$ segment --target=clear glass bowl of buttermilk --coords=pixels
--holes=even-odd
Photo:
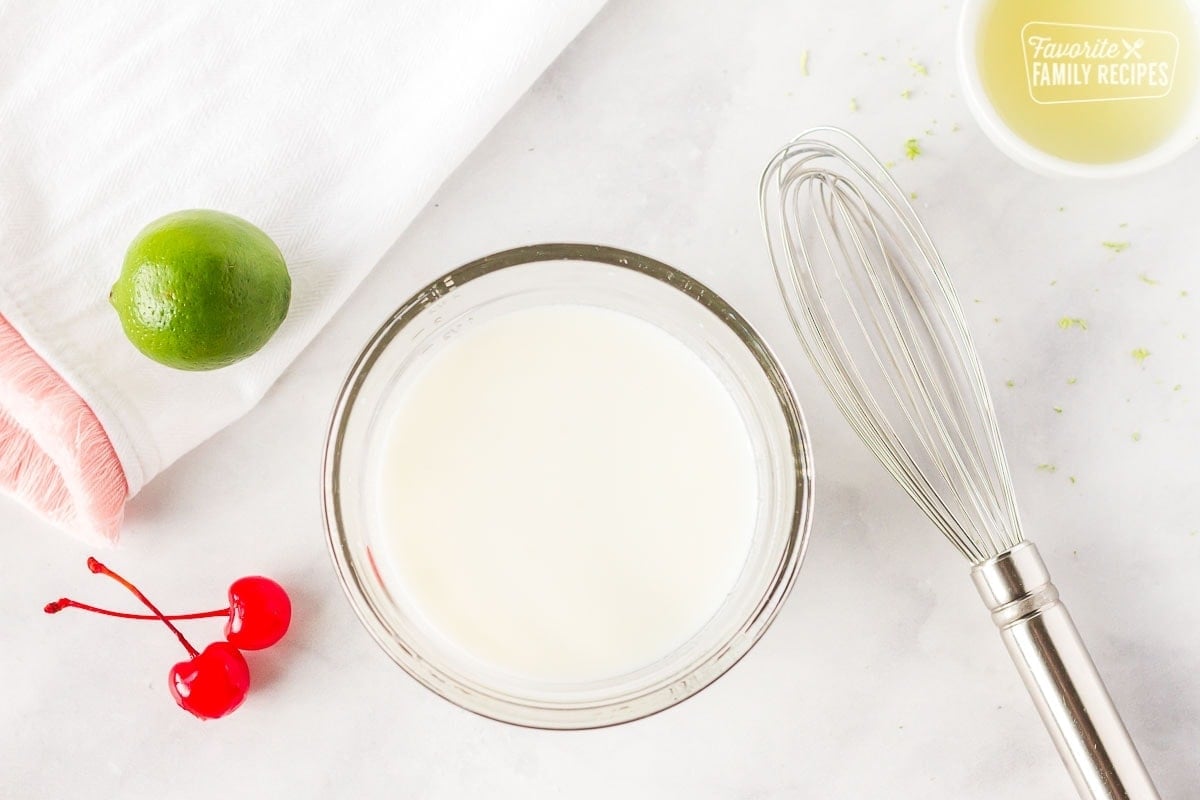
[[[804,421],[788,381],[772,353],[745,320],[712,291],[678,270],[635,253],[594,245],[550,244],[496,253],[452,271],[415,294],[372,337],[352,368],[335,408],[325,453],[324,510],[332,556],[349,600],[366,629],[393,660],[423,685],[467,710],[508,723],[551,729],[591,728],[631,721],[665,709],[700,691],[736,663],[765,632],[790,590],[806,547],[812,492],[811,456]]]

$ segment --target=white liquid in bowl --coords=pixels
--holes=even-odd
[[[575,682],[616,676],[658,660],[691,638],[720,607],[746,561],[756,520],[758,484],[751,441],[734,399],[697,354],[661,328],[623,313],[586,306],[560,305],[518,310],[470,327],[437,351],[401,392],[380,458],[378,489],[382,555],[409,601],[430,626],[455,647],[501,671],[531,680]]]

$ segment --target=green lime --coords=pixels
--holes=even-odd
[[[261,229],[238,217],[213,210],[189,210],[172,213],[149,224],[134,239],[126,254],[122,270],[109,296],[129,340],[146,356],[168,366],[185,370],[208,370],[230,365],[258,351],[270,339],[285,318],[290,304],[291,282],[281,251]]]

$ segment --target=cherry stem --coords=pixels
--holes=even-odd
[[[107,616],[135,620],[149,620],[158,621],[160,617],[147,614],[135,614],[115,611],[101,608],[78,602],[68,598],[61,598],[46,605],[44,611],[51,614],[70,608],[75,608]],[[177,614],[163,615],[168,620],[190,620],[226,616],[231,612],[230,608],[186,614]]]
[[[173,632],[192,658],[198,657],[199,653],[173,623],[134,585],[93,557],[89,557],[87,563],[89,570],[94,573],[103,574],[115,580],[136,596],[147,608]]]

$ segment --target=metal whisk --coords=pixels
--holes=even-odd
[[[760,212],[778,283],[796,331],[808,355],[842,413],[870,449],[947,538],[972,564],[973,578],[1082,798],[1125,799],[1145,800],[1159,796],[1034,545],[1023,538],[1010,475],[983,371],[945,267],[906,197],[884,167],[859,140],[838,128],[813,128],[775,155],[761,178]]]

